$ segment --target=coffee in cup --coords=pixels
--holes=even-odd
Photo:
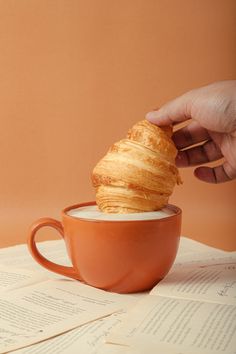
[[[163,208],[162,210],[149,212],[126,213],[119,214],[115,213],[105,213],[100,211],[96,205],[92,205],[88,206],[85,206],[69,210],[68,215],[82,219],[98,220],[103,221],[128,221],[149,220],[153,220],[158,219],[165,218],[171,215],[174,215],[174,213],[171,209],[167,208]]]

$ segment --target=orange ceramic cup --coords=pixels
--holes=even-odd
[[[66,208],[62,212],[62,222],[49,218],[42,218],[33,223],[31,227],[28,239],[29,250],[36,261],[45,268],[52,271],[71,278],[79,280],[89,285],[106,290],[121,293],[128,293],[148,290],[164,277],[170,269],[173,263],[177,253],[179,243],[181,226],[181,211],[178,207],[171,205],[167,205],[175,214],[162,219],[130,221],[107,221],[86,219],[82,219],[68,215],[68,211],[81,207],[96,204],[93,202],[77,204]],[[49,226],[56,229],[64,240],[73,266],[69,267],[56,264],[44,257],[39,251],[36,245],[35,238],[37,231],[44,226]]]

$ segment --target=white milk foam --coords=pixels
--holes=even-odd
[[[147,220],[160,219],[165,218],[174,214],[175,214],[173,211],[167,208],[163,208],[163,209],[159,211],[147,212],[136,213],[118,214],[109,214],[99,211],[98,207],[94,205],[95,206],[86,206],[75,209],[73,209],[67,212],[68,215],[82,219],[98,220],[111,221],[124,221],[143,220]]]

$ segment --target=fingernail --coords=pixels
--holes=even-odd
[[[148,112],[146,115],[146,119],[152,122],[153,120],[154,122],[157,117],[158,119],[158,111],[150,111],[152,112]]]

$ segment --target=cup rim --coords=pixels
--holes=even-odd
[[[171,204],[167,204],[165,207],[169,208],[170,210],[174,211],[174,214],[164,218],[158,219],[138,220],[105,220],[88,218],[76,217],[68,214],[69,211],[73,209],[77,209],[81,207],[96,205],[96,201],[91,201],[87,202],[83,202],[79,203],[69,206],[65,207],[62,211],[62,217],[67,218],[85,222],[104,223],[132,223],[136,223],[159,222],[166,222],[182,214],[182,209],[179,207],[175,205]]]

